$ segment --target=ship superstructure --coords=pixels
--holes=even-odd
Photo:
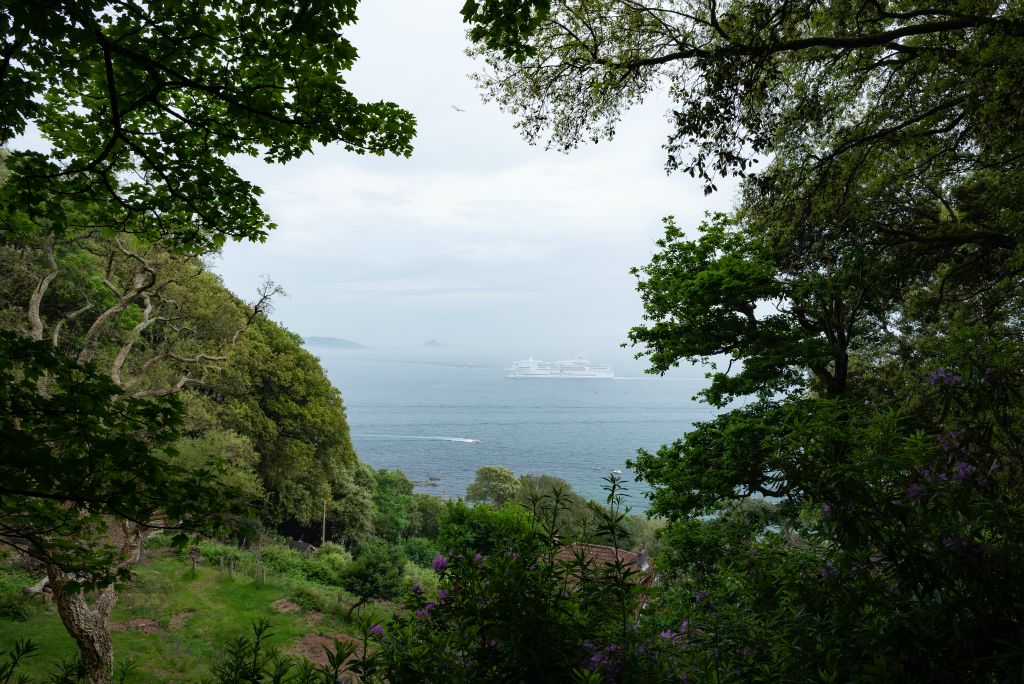
[[[508,378],[614,378],[614,370],[610,365],[593,363],[583,355],[578,355],[574,359],[551,362],[547,361],[537,360],[532,357],[526,360],[514,362],[506,371]]]

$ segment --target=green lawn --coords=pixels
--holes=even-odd
[[[193,578],[190,562],[164,557],[137,568],[135,579],[121,590],[112,617],[115,660],[133,662],[137,669],[128,677],[128,682],[195,682],[209,677],[210,663],[220,656],[231,639],[250,634],[253,621],[264,618],[273,622],[273,644],[285,650],[297,648],[302,637],[310,635],[338,636],[348,631],[335,612],[304,611],[292,602],[283,607],[291,612],[282,612],[273,605],[292,596],[307,607],[315,600],[325,609],[337,602],[337,590],[310,584],[300,584],[288,577],[269,578],[262,586],[250,577],[235,572],[233,579],[221,575],[217,567],[201,567]],[[18,671],[38,679],[52,672],[58,662],[77,656],[76,646],[64,629],[54,607],[40,603],[32,608],[27,622],[0,619],[0,645],[5,657],[16,639],[30,637],[41,649]]]

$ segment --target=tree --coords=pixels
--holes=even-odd
[[[375,483],[374,502],[374,527],[376,535],[393,543],[398,543],[406,536],[411,524],[411,517],[413,502],[413,484],[400,469],[392,471],[382,469],[374,472]]]
[[[1022,206],[1021,125],[1015,85],[1024,59],[1024,28],[1013,3],[943,1],[938,3],[884,2],[853,6],[827,0],[805,0],[768,6],[753,0],[672,0],[652,4],[630,0],[526,0],[514,3],[468,0],[462,12],[488,68],[477,80],[485,94],[515,116],[525,138],[567,150],[587,139],[610,138],[621,115],[657,88],[666,89],[671,99],[667,169],[683,169],[713,191],[717,175],[746,176],[744,205],[781,230],[804,233],[804,246],[815,243],[822,221],[840,241],[861,241],[911,257],[901,262],[959,260],[945,275],[953,280],[984,271],[999,290],[999,273],[1014,272],[1021,245]],[[754,174],[756,163],[770,159],[766,171]],[[967,277],[966,290],[981,288]]]
[[[257,470],[268,496],[262,507],[262,516],[268,524],[315,525],[317,535],[325,501],[331,501],[348,488],[356,466],[356,455],[351,443],[344,407],[339,391],[327,379],[318,360],[301,346],[301,338],[273,322],[261,317],[254,321],[234,347],[231,356],[197,391],[217,401],[217,418],[224,426],[249,439],[258,454]]]
[[[358,596],[358,601],[352,605],[348,613],[350,617],[355,609],[372,599],[390,599],[396,597],[401,588],[401,579],[406,559],[400,545],[390,544],[383,540],[371,537],[360,543],[356,549],[353,562],[342,575],[342,587]]]
[[[342,74],[353,67],[357,54],[342,32],[356,20],[355,1],[314,0],[297,5],[270,0],[253,3],[234,0],[211,5],[177,2],[156,4],[129,0],[112,4],[96,0],[68,3],[18,1],[5,3],[0,15],[4,57],[0,70],[5,95],[0,110],[0,146],[34,124],[52,145],[51,153],[13,152],[7,162],[13,174],[2,201],[35,211],[56,233],[72,232],[84,225],[53,199],[105,195],[104,209],[89,225],[142,234],[192,248],[218,246],[225,238],[262,240],[273,224],[256,202],[261,190],[240,177],[227,161],[231,155],[261,156],[268,161],[285,162],[321,145],[339,142],[356,153],[409,155],[415,118],[391,102],[361,103],[346,88]]]
[[[15,270],[15,282],[34,283],[23,313],[24,337],[5,336],[11,362],[5,366],[4,432],[12,452],[3,459],[10,490],[5,493],[1,524],[14,535],[4,541],[43,561],[60,617],[78,645],[90,681],[108,682],[113,664],[108,619],[117,597],[113,581],[127,576],[148,533],[158,529],[213,529],[244,513],[249,503],[238,488],[221,480],[225,469],[210,461],[190,470],[177,460],[173,446],[182,422],[181,404],[167,398],[189,385],[200,382],[209,365],[225,359],[221,353],[242,331],[233,327],[231,302],[208,301],[219,309],[214,325],[205,310],[186,306],[203,279],[203,262],[124,238],[81,236],[74,242],[58,241],[52,233],[44,239],[2,243],[5,254],[4,270]],[[99,590],[92,605],[82,585]]]
[[[579,0],[529,0],[513,3],[490,0],[468,0],[461,12],[491,70],[479,79],[484,91],[517,116],[521,130],[530,141],[548,134],[552,145],[569,150],[585,138],[610,136],[623,110],[639,102],[660,83],[667,83],[674,103],[671,118],[676,127],[668,142],[669,168],[681,168],[710,182],[714,173],[745,172],[754,156],[803,147],[812,162],[826,162],[855,148],[888,146],[951,137],[945,153],[966,153],[969,160],[992,154],[1013,159],[1012,150],[968,150],[979,137],[1004,136],[1020,122],[1020,112],[1012,107],[1012,82],[1001,79],[1017,69],[1024,29],[1015,10],[995,2],[881,3],[854,6],[826,0],[807,0],[768,7],[753,1],[672,0],[658,3]],[[692,146],[697,151],[689,162],[679,156]]]
[[[483,466],[477,469],[475,480],[467,486],[466,500],[470,502],[483,502],[499,508],[514,497],[520,484],[512,472],[506,468],[498,466]]]
[[[759,677],[749,663],[770,660],[772,675],[800,679],[822,672],[846,680],[879,673],[933,677],[956,668],[958,678],[1001,678],[1021,664],[1024,653],[995,645],[1020,633],[987,587],[996,575],[1000,591],[1020,596],[1024,580],[1006,560],[1024,553],[1007,505],[1022,495],[1014,479],[1022,457],[1018,422],[1024,337],[1014,309],[1021,296],[1021,280],[1001,261],[956,280],[945,276],[958,264],[929,255],[915,259],[851,239],[854,230],[830,228],[872,218],[874,211],[854,212],[857,202],[846,201],[847,212],[784,231],[752,201],[733,217],[713,216],[691,240],[669,220],[658,254],[637,273],[647,321],[629,333],[660,372],[685,359],[713,363],[726,355],[728,367],[712,366],[705,398],[724,411],[653,455],[642,451],[632,464],[641,478],[654,485],[651,510],[671,519],[666,538],[678,579],[672,589],[680,594],[716,596],[715,612],[681,599],[675,616],[714,633],[713,643],[746,643],[755,656],[723,660],[694,642],[695,667],[710,667],[740,682]],[[936,663],[930,650],[939,624],[968,635]],[[736,498],[769,497],[769,513],[737,516]],[[994,275],[1000,287],[963,300],[961,294]],[[778,656],[789,649],[823,654],[818,662]],[[808,617],[804,627],[787,617],[796,609]],[[864,625],[865,611],[885,618]],[[891,634],[904,634],[898,649],[892,647]]]

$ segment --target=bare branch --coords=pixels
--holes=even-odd
[[[55,325],[51,339],[54,347],[58,347],[61,332],[64,325],[73,320],[93,307],[92,303],[87,303],[86,305],[66,315]]]
[[[51,231],[44,244],[44,251],[49,269],[37,284],[31,295],[27,312],[30,326],[30,334],[33,340],[42,341],[44,336],[44,327],[40,313],[41,302],[48,288],[59,272],[53,254],[53,249],[55,237]]]
[[[247,326],[252,324],[256,319],[269,315],[273,310],[272,298],[276,296],[287,296],[283,287],[277,284],[266,275],[264,280],[257,290],[258,298],[255,302],[250,303],[251,312],[246,324]],[[236,333],[235,338],[239,335]]]
[[[123,292],[116,303],[100,314],[85,334],[85,341],[77,359],[79,363],[85,363],[91,361],[99,345],[99,338],[109,321],[121,313],[141,294],[153,285],[156,280],[156,272],[152,265],[133,253],[127,252],[122,247],[122,251],[135,257],[141,264],[140,270],[136,272],[132,286]]]
[[[152,297],[147,291],[140,294],[145,304],[140,322],[135,326],[129,335],[127,341],[123,344],[115,358],[110,371],[111,378],[119,387],[126,388],[121,378],[121,371],[134,344],[144,331],[163,318],[159,317],[152,317],[153,307]]]

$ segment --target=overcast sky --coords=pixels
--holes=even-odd
[[[290,297],[278,301],[274,318],[301,335],[342,337],[376,348],[412,347],[434,338],[454,348],[518,359],[564,357],[585,351],[596,360],[617,360],[628,354],[617,347],[643,314],[629,268],[647,262],[661,233],[661,217],[671,214],[693,227],[706,210],[728,209],[735,193],[732,184],[706,198],[698,182],[683,174],[665,175],[663,146],[668,130],[666,100],[653,100],[626,115],[615,141],[588,146],[567,155],[527,145],[513,128],[513,120],[492,104],[485,105],[468,75],[480,66],[463,53],[468,44],[459,12],[463,0],[375,0],[360,4],[358,24],[348,34],[361,56],[348,82],[362,100],[392,100],[416,114],[417,130],[412,159],[360,157],[333,145],[285,166],[269,166],[252,159],[237,160],[242,174],[265,189],[264,206],[279,226],[262,245],[230,244],[214,267],[233,291],[248,299],[265,273],[284,286]]]

